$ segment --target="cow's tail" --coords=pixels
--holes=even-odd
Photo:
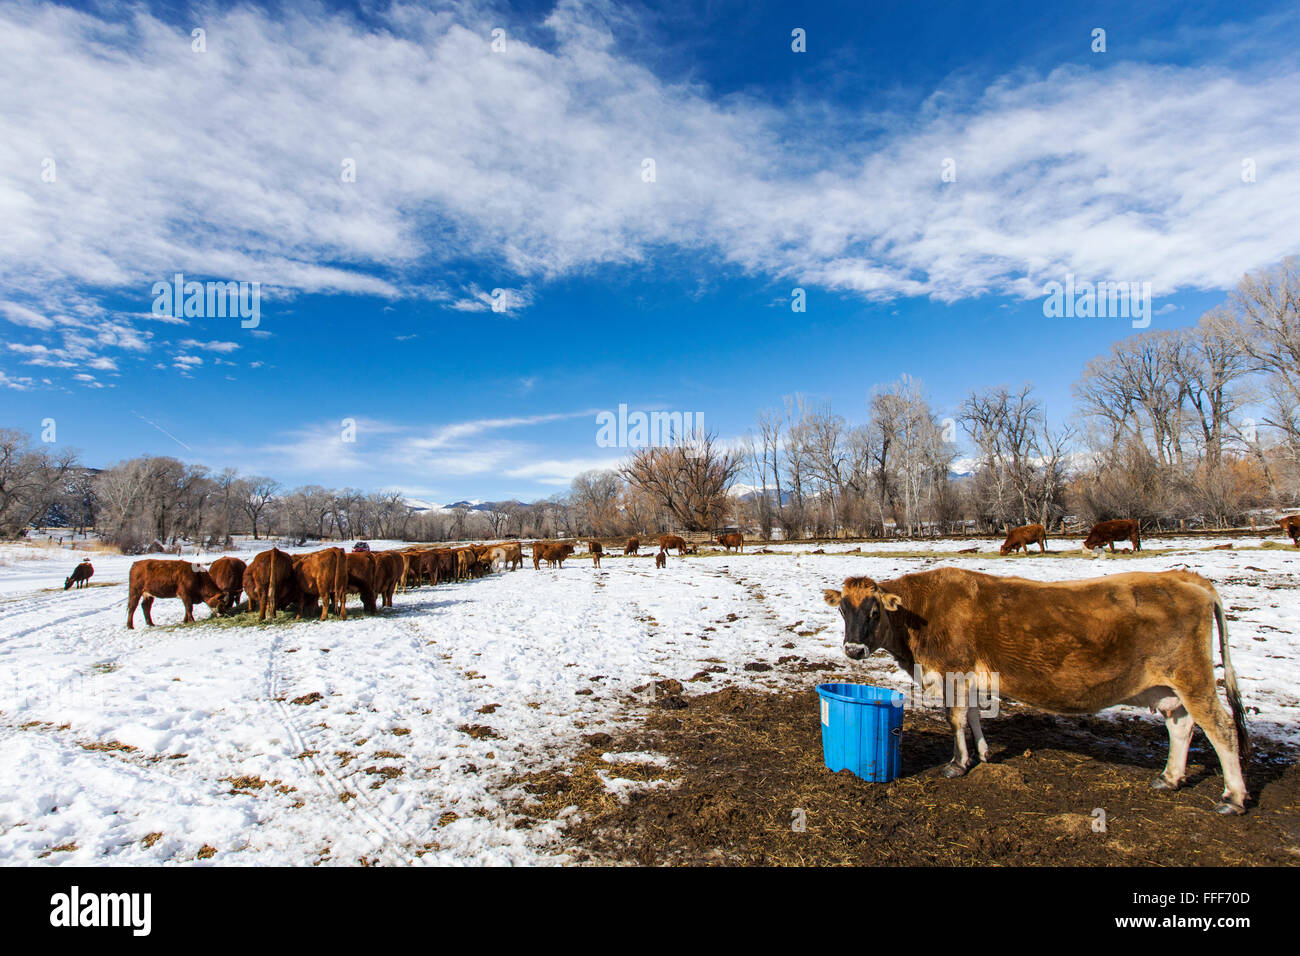
[[[265,608],[269,609],[270,616],[273,622],[276,614],[276,581],[275,577],[276,561],[278,554],[277,549],[273,546],[271,553],[270,565],[268,573],[268,584],[267,593],[263,602]]]
[[[339,617],[345,621],[347,617],[346,602],[348,589],[349,575],[347,553],[340,548],[338,552],[338,560],[336,566],[334,586]]]
[[[1214,591],[1214,612],[1218,629],[1221,653],[1224,669],[1224,683],[1232,713],[1238,744],[1239,758],[1244,768],[1250,756],[1250,742],[1236,676],[1230,657],[1226,619],[1223,605],[1218,593]]]

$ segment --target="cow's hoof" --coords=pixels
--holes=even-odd
[[[1179,784],[1169,782],[1162,776],[1157,776],[1151,781],[1150,785],[1151,789],[1161,791],[1174,791],[1179,789]]]
[[[950,762],[943,768],[943,775],[947,778],[955,778],[963,776],[967,773],[968,769],[955,762]]]
[[[1221,815],[1243,815],[1245,811],[1244,807],[1238,805],[1227,801],[1220,801],[1214,808],[1215,812]]]

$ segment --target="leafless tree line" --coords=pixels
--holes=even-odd
[[[220,547],[237,534],[307,539],[400,539],[426,541],[513,537],[613,536],[742,527],[765,537],[912,534],[972,525],[986,531],[1037,521],[1054,528],[1066,515],[1085,522],[1117,517],[1218,526],[1240,522],[1252,510],[1300,505],[1300,260],[1287,259],[1277,267],[1245,276],[1226,302],[1187,328],[1149,331],[1124,339],[1088,364],[1075,387],[1076,417],[1069,423],[1051,423],[1030,384],[973,389],[947,419],[931,406],[921,382],[905,375],[868,396],[866,420],[856,423],[797,394],[758,414],[754,428],[729,447],[712,435],[677,445],[636,450],[620,469],[579,474],[565,494],[527,504],[511,501],[425,512],[409,507],[400,494],[306,486],[286,490],[272,478],[219,471],[165,457],[141,457],[98,471],[80,465],[76,452],[45,449],[20,430],[0,429],[0,536],[11,537],[43,524],[96,532],[129,552],[184,540]],[[973,454],[961,460],[960,434]]]

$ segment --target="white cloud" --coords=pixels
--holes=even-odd
[[[444,448],[487,431],[513,428],[569,419],[594,416],[595,411],[588,410],[577,412],[554,413],[534,415],[473,420],[440,426],[430,435],[411,440],[411,445],[414,449],[429,450]]]
[[[66,282],[137,291],[146,312],[151,280],[181,271],[263,282],[264,296],[301,291],[442,297],[453,309],[482,309],[484,290],[459,296],[413,281],[431,265],[477,259],[510,276],[541,282],[603,264],[644,264],[663,247],[729,263],[755,275],[875,296],[930,295],[947,300],[993,292],[1038,296],[1043,282],[1070,270],[1081,277],[1146,279],[1162,297],[1180,288],[1218,288],[1296,248],[1292,211],[1300,205],[1300,129],[1279,105],[1300,99],[1300,76],[1289,62],[1250,72],[1134,63],[1007,77],[974,96],[946,90],[913,117],[875,116],[861,141],[792,133],[794,110],[737,96],[715,103],[699,88],[660,79],[625,53],[575,4],[561,4],[546,21],[557,42],[544,50],[513,31],[508,55],[491,54],[486,17],[396,6],[383,33],[365,33],[350,19],[311,8],[278,22],[248,7],[205,16],[209,52],[191,53],[188,32],[136,11],[124,25],[108,25],[81,11],[19,2],[0,10],[0,218],[13,226],[0,234],[0,282],[32,296]],[[44,184],[37,173],[45,156],[58,159],[58,181]],[[1258,182],[1243,185],[1239,168],[1246,157],[1257,163]],[[940,162],[956,159],[957,182],[940,183]],[[339,182],[343,159],[356,160],[357,181]],[[656,162],[656,182],[640,179],[645,157]]]
[[[184,339],[178,343],[179,347],[197,349],[227,354],[241,348],[238,343],[227,341],[201,341],[193,339]]]

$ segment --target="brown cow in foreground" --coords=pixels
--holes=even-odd
[[[660,550],[665,552],[677,547],[679,555],[683,555],[686,550],[686,541],[680,536],[669,534],[664,534],[659,537]]]
[[[259,622],[264,620],[269,609],[273,620],[276,610],[301,599],[298,588],[293,560],[288,553],[274,548],[256,555],[245,571],[243,585],[249,600],[250,610],[257,609]]]
[[[666,568],[666,552],[662,550],[655,555],[655,562],[656,568]]]
[[[1011,529],[1005,541],[1000,547],[1000,554],[1004,556],[1023,549],[1023,556],[1027,556],[1029,552],[1029,544],[1038,543],[1040,548],[1040,553],[1045,554],[1045,527],[1041,524],[1030,524]]]
[[[1140,551],[1140,525],[1136,519],[1115,519],[1094,524],[1083,544],[1084,551],[1099,550],[1109,543],[1111,553],[1115,553],[1114,542],[1121,540],[1130,540],[1134,551]]]
[[[718,535],[714,537],[714,541],[724,547],[728,552],[734,548],[743,554],[744,537],[742,533],[728,533]]]
[[[78,565],[74,569],[73,573],[65,579],[65,583],[64,587],[65,591],[74,586],[78,588],[84,588],[88,581],[93,574],[94,570],[89,558],[86,558]]]
[[[1294,546],[1300,547],[1300,514],[1283,517],[1277,521],[1278,525],[1291,537]]]
[[[972,765],[965,737],[969,722],[981,761],[990,753],[970,694],[977,689],[1062,714],[1090,714],[1117,704],[1152,707],[1164,715],[1171,740],[1166,768],[1151,784],[1158,789],[1175,789],[1183,783],[1193,726],[1199,724],[1219,756],[1226,787],[1217,812],[1242,814],[1247,794],[1241,767],[1249,749],[1243,710],[1230,657],[1222,602],[1211,582],[1191,572],[1126,573],[1079,581],[1046,583],[949,567],[909,574],[879,584],[866,577],[845,579],[842,591],[825,590],[825,602],[839,608],[845,624],[844,646],[847,657],[859,661],[882,647],[926,690],[941,688],[955,736],[954,757],[944,770],[947,776],[961,776]],[[1217,696],[1212,649],[1216,621],[1231,717]]]
[[[184,622],[194,622],[193,605],[201,601],[209,606],[214,617],[220,614],[224,594],[206,570],[198,569],[186,560],[142,559],[133,563],[129,575],[129,587],[127,627],[133,630],[133,617],[137,606],[141,607],[147,624],[152,626],[151,609],[155,598],[179,598],[185,606]]]
[[[223,610],[229,610],[238,606],[243,588],[243,582],[246,571],[246,564],[241,559],[232,557],[220,557],[210,565],[209,571],[214,581],[224,594]]]
[[[603,553],[603,547],[600,541],[594,540],[588,541],[588,547],[592,557],[594,567],[599,569],[601,557]]]

